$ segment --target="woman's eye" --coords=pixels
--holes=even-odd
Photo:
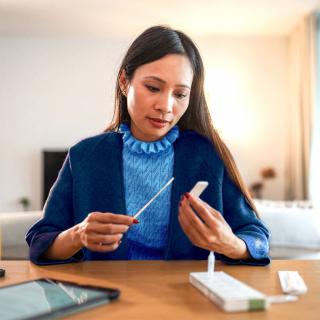
[[[147,85],[146,84],[147,89],[152,92],[158,92],[159,90],[159,88],[153,86]]]
[[[178,99],[183,99],[187,97],[187,94],[179,93],[177,93],[176,96]]]

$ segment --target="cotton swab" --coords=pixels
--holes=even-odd
[[[163,190],[164,190],[173,182],[174,178],[173,176],[158,193],[148,202],[133,216],[136,220],[142,212],[158,197]]]

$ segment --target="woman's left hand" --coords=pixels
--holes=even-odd
[[[244,241],[237,237],[233,232],[231,228],[220,213],[203,201],[187,192],[183,197],[180,203],[178,219],[183,230],[193,244],[201,248],[219,253],[233,259],[243,259],[250,258]]]

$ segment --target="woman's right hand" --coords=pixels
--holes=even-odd
[[[132,224],[138,223],[138,221],[131,216],[109,213],[95,212],[91,212],[82,222],[75,226],[74,234],[75,236],[74,242],[75,240],[81,247],[85,247],[90,250],[100,252],[108,252],[116,250],[119,246],[124,233],[126,233]]]

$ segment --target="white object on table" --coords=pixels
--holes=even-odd
[[[251,287],[236,279],[224,272],[214,272],[213,278],[206,272],[193,272],[195,273],[190,273],[189,278],[190,283],[198,289],[212,301],[225,311],[230,312],[264,310],[269,306],[269,300],[267,296]]]
[[[281,287],[284,293],[287,293],[297,295],[301,295],[306,293],[307,291],[307,287],[303,279],[297,271],[278,271]]]
[[[215,263],[215,256],[213,251],[210,251],[210,253],[208,257],[208,272],[209,276],[213,276],[214,275]]]

